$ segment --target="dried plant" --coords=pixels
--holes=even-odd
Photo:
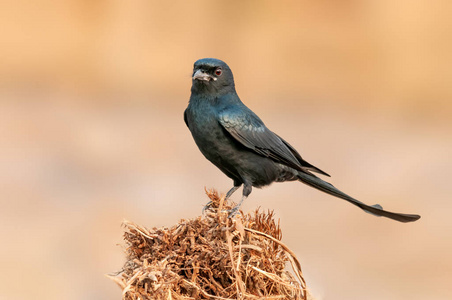
[[[182,221],[170,228],[148,229],[133,223],[125,221],[126,230],[124,237],[127,243],[127,261],[120,272],[110,276],[122,289],[123,299],[238,299],[307,299],[306,285],[302,275],[300,264],[292,251],[281,242],[282,233],[279,224],[275,222],[273,211],[262,212],[258,209],[252,214],[244,215],[242,211],[233,219],[228,218],[227,210],[233,208],[233,203],[225,202],[224,197],[220,197],[216,191],[205,191],[212,202],[204,217]],[[295,277],[285,268],[287,262],[291,264]]]

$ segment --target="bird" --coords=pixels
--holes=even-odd
[[[233,74],[229,66],[221,60],[213,58],[204,58],[196,61],[193,68],[191,93],[188,105],[184,113],[184,120],[196,144],[203,155],[226,175],[233,180],[233,187],[226,193],[225,200],[243,185],[242,197],[239,203],[229,211],[229,217],[233,217],[237,213],[245,199],[250,195],[253,187],[258,188],[270,185],[274,182],[299,181],[309,186],[336,197],[343,199],[369,213],[376,216],[381,216],[401,222],[412,222],[418,220],[421,216],[414,214],[407,214],[391,212],[383,209],[380,204],[368,205],[346,194],[312,173],[330,177],[330,175],[304,160],[294,147],[281,137],[269,129],[259,117],[241,101],[236,91]]]

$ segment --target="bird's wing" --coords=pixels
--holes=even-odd
[[[309,164],[304,166],[301,162],[304,162],[296,151],[291,146],[270,130],[263,123],[253,112],[246,108],[242,109],[226,109],[220,112],[218,116],[219,123],[238,141],[243,145],[263,156],[271,158],[275,161],[306,173],[310,170],[317,171],[318,169]],[[322,170],[320,173],[325,174]],[[297,159],[297,155],[301,160]]]
[[[326,176],[331,177],[329,174],[325,172],[311,164],[304,160],[298,152],[287,142],[282,138],[278,136],[281,140],[289,149],[303,167],[309,170]]]

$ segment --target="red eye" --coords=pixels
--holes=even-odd
[[[222,70],[219,68],[215,70],[215,75],[220,76],[222,74]]]

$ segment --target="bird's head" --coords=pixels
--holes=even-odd
[[[226,93],[231,91],[235,91],[233,75],[228,65],[224,62],[220,60],[212,58],[203,58],[195,62],[192,77],[192,92],[199,93]]]

